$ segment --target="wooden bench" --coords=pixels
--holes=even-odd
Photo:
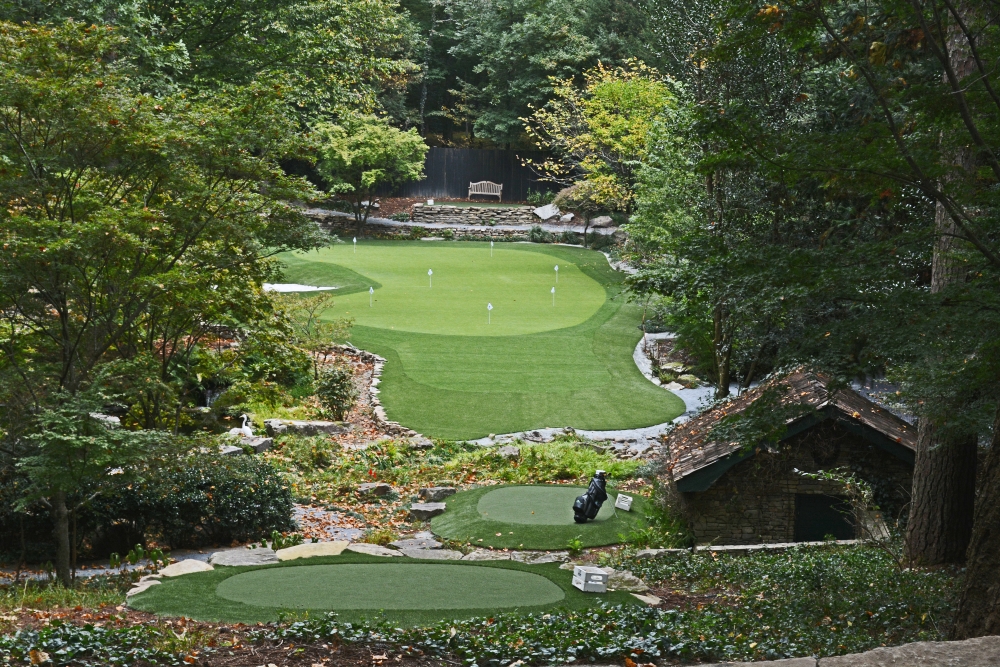
[[[475,194],[479,195],[494,196],[498,196],[498,201],[502,201],[502,189],[503,185],[487,181],[481,181],[479,182],[470,182],[468,192],[468,198]]]

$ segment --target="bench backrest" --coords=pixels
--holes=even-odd
[[[480,194],[495,195],[499,194],[502,190],[503,185],[487,181],[482,181],[478,182],[470,182],[469,188],[470,194]]]

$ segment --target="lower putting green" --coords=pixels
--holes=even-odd
[[[222,598],[255,606],[335,611],[348,610],[447,610],[451,609],[506,608],[552,604],[566,597],[561,588],[541,575],[521,571],[443,564],[385,563],[375,564],[307,565],[274,570],[257,570],[236,575],[220,583],[215,593]]]
[[[489,243],[363,241],[356,244],[338,244],[311,253],[283,254],[286,281],[337,287],[335,305],[324,317],[355,319],[351,342],[386,357],[379,396],[390,418],[431,437],[463,439],[549,426],[604,430],[642,427],[669,421],[685,410],[681,399],[645,380],[631,357],[640,338],[641,306],[627,301],[622,291],[623,275],[613,270],[600,252],[548,244],[496,243],[491,253]]]
[[[582,524],[575,523],[572,508],[573,500],[585,491],[585,487],[554,485],[486,487],[458,493],[448,498],[446,512],[432,519],[431,526],[434,533],[445,538],[484,547],[526,549],[565,549],[570,541],[578,538],[584,547],[602,546],[622,542],[621,536],[645,526],[646,500],[640,496],[634,496],[631,511],[627,512],[613,507],[618,492],[608,488],[609,497],[595,519]]]

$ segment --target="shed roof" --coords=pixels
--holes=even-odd
[[[788,387],[779,396],[780,406],[803,405],[818,411],[825,418],[832,418],[899,457],[912,462],[916,449],[916,428],[850,388],[829,389],[830,380],[826,375],[800,368],[784,376],[777,377],[727,402],[709,409],[675,428],[666,437],[668,468],[681,491],[698,491],[707,489],[728,467],[754,454],[743,449],[742,443],[708,440],[709,431],[725,416],[741,413],[770,388],[778,386]],[[789,420],[787,438],[820,422],[814,413]]]

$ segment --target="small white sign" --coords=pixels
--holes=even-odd
[[[633,497],[623,494],[619,494],[616,499],[614,507],[626,511],[630,511],[631,506],[633,501]]]

